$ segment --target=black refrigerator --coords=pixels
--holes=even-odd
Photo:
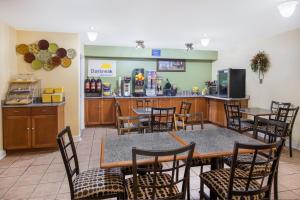
[[[218,73],[218,95],[222,97],[233,98],[245,98],[246,94],[246,70],[244,69],[234,69],[228,68],[230,69],[219,70]]]

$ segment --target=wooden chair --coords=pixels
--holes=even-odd
[[[98,168],[80,172],[79,167],[77,155],[74,143],[71,132],[70,127],[66,127],[63,131],[58,134],[57,138],[57,142],[62,156],[68,179],[70,189],[71,199],[103,199],[116,197],[120,198],[124,197],[123,177],[119,168],[109,169],[102,169]]]
[[[260,138],[262,139],[264,143],[271,144],[283,139],[286,137],[288,129],[288,125],[287,123],[268,119],[260,117],[256,117],[255,119],[254,132],[254,136],[257,140],[259,134],[264,137]],[[264,156],[258,155],[256,159],[257,164],[255,166],[252,171],[254,177],[255,176],[261,176],[261,174],[266,166],[261,164],[264,160]],[[245,155],[239,155],[238,158],[240,160],[251,162],[252,158],[252,154],[247,154]],[[277,199],[278,187],[277,181],[278,177],[276,172],[274,179],[274,193],[275,199]],[[250,171],[249,165],[243,164],[239,164],[237,167],[242,170],[248,172]],[[233,157],[228,157],[224,159],[224,160],[227,165],[231,166],[233,161]],[[262,128],[260,124],[265,124],[264,128]],[[271,168],[271,165],[269,165],[268,168]]]
[[[133,148],[132,151],[133,177],[126,179],[125,186],[127,194],[128,199],[140,200],[145,199],[161,199],[159,200],[168,199],[185,199],[188,188],[189,177],[190,171],[190,165],[191,159],[193,155],[195,144],[191,142],[191,144],[181,148],[172,150],[164,151],[151,151]],[[137,156],[143,156],[155,161],[152,168],[139,168],[137,161]],[[169,156],[172,160],[171,166],[163,169],[158,168],[159,162],[159,157],[163,156]],[[176,171],[180,168],[184,170],[184,175],[177,180],[175,176]],[[176,161],[178,157],[184,155],[183,160],[186,160],[180,165],[176,165]],[[141,176],[137,174],[138,171],[142,171],[147,174]],[[181,191],[178,186],[181,182]]]
[[[200,194],[200,199],[204,199],[206,196],[203,189],[205,184],[210,190],[210,191],[220,199],[258,199],[271,199],[271,190],[274,177],[277,170],[281,152],[285,140],[281,140],[276,143],[259,145],[242,144],[236,142],[234,146],[231,168],[221,169],[211,171],[203,173],[200,176],[201,181]],[[244,150],[253,151],[251,154],[247,154],[250,159],[244,160],[238,154]],[[259,176],[255,175],[254,170],[259,167],[261,171]],[[247,166],[247,170],[240,170],[240,165]]]
[[[287,110],[288,115],[287,113],[287,116],[286,123],[288,123],[288,134],[287,132],[289,139],[289,147],[290,157],[292,157],[292,136],[295,120],[297,116],[299,109],[299,105],[298,107],[290,108]]]
[[[189,125],[193,131],[194,129],[194,125],[200,121],[201,129],[203,129],[204,123],[203,117],[203,113],[201,112],[198,113],[194,113],[182,115],[183,114],[175,114],[174,119],[175,126],[175,130],[177,131],[181,129],[186,130]],[[181,118],[181,120],[178,120],[178,118]]]
[[[252,121],[247,119],[242,118],[242,114],[240,112],[240,106],[238,105],[226,104],[225,102],[224,106],[225,114],[226,114],[227,128],[237,131],[241,133],[246,132],[253,130],[253,128]]]
[[[151,110],[151,132],[163,132],[172,131],[174,127],[174,121],[175,107],[165,108],[157,108],[153,107]]]

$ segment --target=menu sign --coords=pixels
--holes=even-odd
[[[88,60],[88,76],[91,77],[116,77],[116,61],[110,60],[97,60],[92,59]]]

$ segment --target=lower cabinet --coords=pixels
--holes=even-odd
[[[9,150],[23,149],[38,148],[48,148],[57,147],[56,142],[56,137],[58,133],[64,128],[64,106],[52,106],[50,107],[30,107],[25,109],[20,107],[7,108],[3,108],[3,131],[4,149]]]

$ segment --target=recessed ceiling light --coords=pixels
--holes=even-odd
[[[144,48],[145,48],[144,41],[142,40],[137,40],[136,43],[136,47],[137,49]]]
[[[297,1],[286,1],[286,2],[279,4],[278,7],[280,13],[283,17],[287,18],[291,16],[294,12],[298,3]]]
[[[98,33],[96,32],[94,27],[92,26],[91,25],[90,30],[91,31],[87,32],[88,39],[92,42],[96,40],[98,36]]]
[[[200,41],[203,47],[204,45],[204,47],[208,46],[208,45],[210,42],[210,38],[208,38],[207,34],[204,34],[204,36]]]
[[[186,48],[187,51],[191,51],[195,48],[193,48],[193,43],[187,43],[185,44]]]

